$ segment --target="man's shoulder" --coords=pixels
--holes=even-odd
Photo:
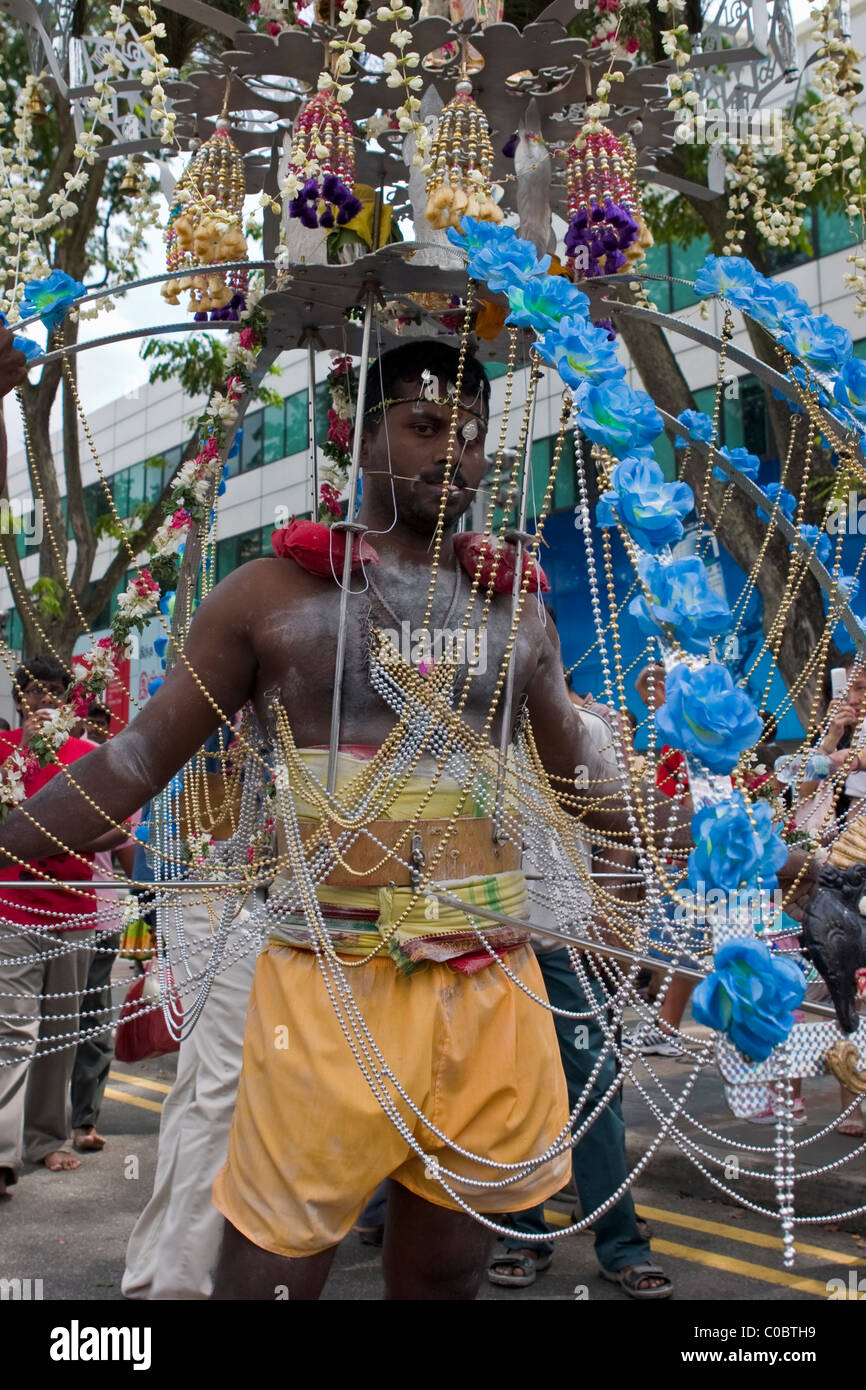
[[[247,624],[251,616],[270,612],[274,608],[284,608],[287,602],[330,592],[339,593],[337,586],[320,577],[308,573],[291,559],[275,556],[259,558],[245,562],[219,582],[205,600],[210,621],[216,617],[231,621],[233,616]]]

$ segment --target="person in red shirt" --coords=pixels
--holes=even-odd
[[[0,975],[5,995],[0,1010],[0,1196],[18,1179],[23,1156],[56,1172],[79,1167],[79,1162],[68,1149],[67,1089],[74,1058],[79,1006],[91,955],[97,896],[84,886],[92,880],[92,851],[123,842],[121,832],[111,831],[81,853],[58,855],[0,870]],[[17,670],[13,679],[21,728],[0,733],[0,764],[19,748],[23,749],[61,703],[70,678],[57,661],[38,657]],[[22,778],[27,800],[67,766],[94,749],[92,742],[68,736],[56,752],[57,763],[32,767]],[[43,888],[14,890],[15,882],[38,879],[44,873],[51,881]],[[62,1035],[74,1035],[65,1047],[56,1042]]]

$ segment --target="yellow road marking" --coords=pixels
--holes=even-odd
[[[717,1254],[712,1254],[692,1247],[653,1238],[652,1245],[654,1254],[668,1255],[674,1258],[703,1265],[767,1283],[788,1287],[824,1298],[828,1296],[826,1284],[814,1279],[798,1277],[783,1271]],[[839,1256],[839,1264],[845,1263],[845,1257]]]
[[[777,1237],[662,1209],[638,1205],[636,1209],[638,1215],[646,1219],[704,1233],[717,1235],[746,1244],[779,1250],[783,1248],[781,1239]],[[863,1265],[866,1261],[849,1254],[802,1242],[798,1238],[796,1245],[798,1254],[811,1255],[835,1264]]]
[[[172,1089],[170,1085],[148,1079],[142,1078],[129,1074],[117,1071],[110,1071],[109,1075],[111,1079],[121,1081],[134,1086],[167,1094]]]
[[[105,1097],[130,1105],[159,1113],[162,1108],[161,1103],[138,1097],[129,1095],[110,1087],[106,1087],[104,1093]]]

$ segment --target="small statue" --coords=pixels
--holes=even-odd
[[[803,951],[827,984],[841,1029],[848,1034],[855,1033],[859,1021],[856,1008],[857,984],[856,972],[866,965],[866,916],[863,911],[866,901],[866,864],[860,863],[843,870],[828,866],[821,871],[817,885],[806,906],[803,923]]]

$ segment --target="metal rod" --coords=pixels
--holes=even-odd
[[[336,787],[337,763],[340,735],[342,693],[346,652],[349,591],[355,535],[350,529],[346,534],[346,546],[343,565],[332,710],[331,715],[327,785],[328,794],[333,795]],[[374,301],[376,293],[375,286],[371,285],[367,290],[364,314],[361,356],[358,377],[358,389],[350,475],[348,491],[347,518],[349,522],[353,521],[357,495],[363,427],[363,403],[365,398]]]
[[[522,463],[523,470],[518,515],[514,574],[512,588],[512,626],[517,615],[523,578],[523,536],[525,532],[528,499],[529,465],[533,438],[538,381],[530,370],[530,388],[533,392],[530,407],[530,415]],[[513,707],[517,646],[516,640],[511,653],[506,679],[502,708],[502,719],[500,735],[500,758],[498,768],[494,815],[494,841],[499,843],[505,789],[507,754],[511,741],[511,724]]]
[[[530,921],[517,919],[495,911],[466,902],[431,885],[426,885],[423,891],[427,895],[461,911],[469,917],[480,917],[506,926],[517,927],[544,938],[554,940],[561,944],[584,950],[630,964],[636,963],[657,970],[666,968],[665,962],[637,954],[623,947],[616,947],[575,934],[566,934],[547,927],[541,927]],[[816,1013],[823,1017],[836,1018],[835,1010],[831,1007],[804,1000],[798,1007],[805,1011]],[[674,975],[699,982],[707,978],[704,973],[678,964],[674,970]]]
[[[3,881],[0,885],[0,907],[2,907],[3,892],[18,890],[68,888],[72,891],[86,893],[106,889],[127,888],[140,888],[159,893],[160,889],[175,888],[189,889],[203,887],[221,887],[235,891],[244,886],[236,880],[221,879],[207,880],[166,880],[144,881],[125,879],[113,879],[96,881],[78,880],[71,881],[41,880]]]
[[[308,424],[310,444],[311,513],[311,521],[317,521],[319,495],[318,470],[318,454],[316,432],[316,402],[315,398],[316,388],[316,350],[314,344],[311,340],[307,346],[308,358]]]

